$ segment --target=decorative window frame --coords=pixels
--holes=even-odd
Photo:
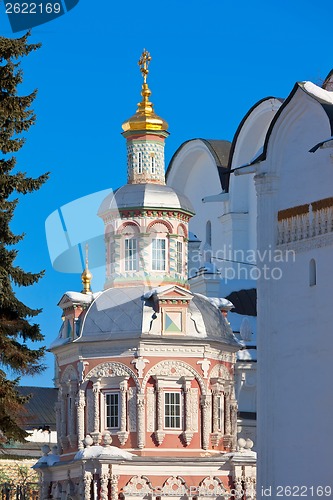
[[[164,397],[164,429],[166,432],[173,431],[183,431],[184,427],[184,398],[183,389],[173,390],[170,388],[168,388],[163,391]],[[179,407],[179,415],[171,416],[173,415],[168,415],[169,418],[173,418],[171,417],[178,418],[179,416],[179,425],[178,427],[174,426],[167,426],[166,423],[167,414],[166,411],[167,405],[166,398],[167,394],[172,395],[170,394],[175,394],[179,395],[179,406],[178,404],[175,406]]]
[[[184,245],[182,240],[178,239],[176,242],[176,272],[179,274],[183,275],[184,273]],[[180,250],[179,248],[180,246]]]
[[[169,270],[169,264],[168,253],[169,251],[168,238],[164,237],[158,237],[154,236],[152,237],[151,246],[151,268],[153,272],[160,273],[167,273]],[[154,251],[160,251],[164,252],[164,269],[158,269],[154,268],[154,260],[158,260],[154,258]],[[164,243],[164,249],[156,249],[154,250],[154,242],[156,242],[157,241],[163,241]]]
[[[125,237],[123,244],[123,255],[124,259],[123,261],[124,271],[127,272],[134,272],[138,271],[138,240],[134,234],[132,237]],[[130,256],[126,256],[126,252],[128,251],[132,251],[133,253],[133,249],[126,248],[126,242],[134,242],[134,248],[135,246],[134,252],[135,253]],[[127,264],[133,264],[133,268],[129,269],[127,268]]]
[[[106,390],[101,392],[102,403],[104,410],[104,428],[112,433],[120,430],[121,414],[120,394],[120,390]],[[107,421],[108,417],[107,412],[107,397],[112,395],[117,395],[117,417],[118,425],[113,427],[107,426]]]

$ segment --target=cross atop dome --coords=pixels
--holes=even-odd
[[[129,131],[165,131],[169,128],[167,122],[157,115],[155,113],[153,109],[153,105],[149,100],[151,92],[147,83],[147,77],[149,72],[148,68],[152,58],[149,52],[145,49],[144,49],[138,62],[143,79],[142,90],[141,92],[142,100],[138,105],[137,111],[133,116],[123,123],[122,127],[124,131],[124,136]]]
[[[151,59],[151,56],[149,52],[145,49],[144,49],[142,54],[138,62],[139,67],[143,77],[144,83],[146,83],[146,80],[149,72],[148,67],[150,63]]]
[[[149,73],[149,66],[152,58],[148,51],[144,49],[138,62],[143,79],[142,90],[141,92],[142,100],[138,105],[136,113],[130,118],[122,124],[123,134],[127,141],[127,164],[128,184],[141,184],[152,183],[165,185],[164,148],[165,138],[169,136],[167,122],[160,117],[154,112],[153,105],[149,100],[151,93],[147,81],[147,77]]]

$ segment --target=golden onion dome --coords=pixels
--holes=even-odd
[[[122,127],[125,132],[133,130],[133,131],[140,130],[161,131],[165,131],[169,128],[167,122],[157,115],[155,113],[153,109],[153,105],[149,100],[151,92],[146,81],[149,72],[148,68],[151,58],[149,53],[145,48],[138,63],[144,80],[141,93],[142,101],[138,105],[138,109],[134,115],[123,123]]]

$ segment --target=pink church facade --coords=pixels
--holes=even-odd
[[[168,134],[166,122],[155,114],[149,99],[150,91],[146,82],[149,55],[145,52],[140,62],[143,75],[142,98],[135,115],[123,124],[127,147],[128,183],[105,198],[98,212],[105,226],[106,277],[104,290],[93,294],[90,290],[91,275],[87,267],[82,276],[83,292],[66,292],[60,301],[63,323],[59,335],[50,348],[56,357],[59,396],[56,409],[58,438],[58,450],[47,451],[35,467],[41,472],[42,500],[54,498],[114,499],[151,498],[255,498],[255,453],[248,450],[246,441],[237,444],[237,405],[234,386],[234,368],[239,345],[226,318],[226,312],[232,305],[222,300],[214,302],[202,295],[191,292],[187,284],[187,258],[188,222],[194,212],[189,199],[164,183],[164,141]]]

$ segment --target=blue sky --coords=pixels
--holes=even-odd
[[[37,192],[21,199],[12,227],[17,232],[25,231],[26,237],[19,247],[18,264],[30,271],[46,270],[46,276],[37,286],[18,290],[19,297],[32,307],[43,307],[43,312],[38,318],[48,346],[55,337],[61,324],[61,311],[56,305],[66,290],[81,290],[80,275],[56,272],[51,266],[45,235],[45,220],[54,210],[76,199],[107,188],[116,188],[126,182],[126,158],[125,141],[120,133],[122,122],[134,113],[140,97],[141,79],[137,62],[143,48],[147,48],[152,56],[149,81],[156,112],[168,121],[170,134],[166,147],[166,165],[180,144],[195,137],[231,140],[240,121],[252,105],[265,96],[287,97],[296,81],[309,80],[320,85],[332,68],[331,7],[325,2],[322,9],[311,1],[282,0],[278,2],[255,0],[251,2],[224,0],[170,0],[166,2],[139,2],[132,0],[125,2],[81,0],[73,10],[56,20],[33,29],[31,41],[42,43],[42,48],[28,57],[23,64],[25,79],[20,93],[28,93],[37,87],[39,92],[33,107],[37,115],[37,123],[27,134],[27,142],[18,155],[18,167],[33,177],[50,170],[50,180]],[[40,377],[22,377],[22,385],[53,386],[53,356],[49,353],[46,358],[48,368]],[[1,35],[13,37],[3,7],[0,3]],[[94,290],[102,288],[101,270],[95,273]]]

